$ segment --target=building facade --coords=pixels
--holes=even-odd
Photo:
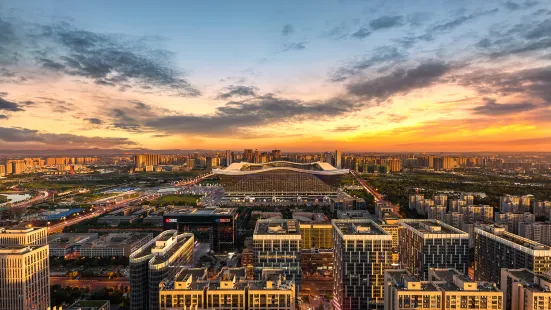
[[[425,280],[428,278],[428,272],[429,268],[453,268],[462,273],[467,273],[467,269],[469,261],[469,235],[465,232],[436,220],[426,220],[404,219],[399,221],[400,225],[404,227],[399,230],[399,237],[400,241],[399,252],[401,266],[409,271],[415,276]]]
[[[0,236],[0,309],[5,310],[38,310],[47,309],[50,305],[49,253],[49,249],[45,233],[46,228],[34,228],[30,229],[2,229]]]
[[[474,257],[475,261],[474,267],[475,277],[478,280],[491,281],[499,284],[501,279],[501,269],[506,268],[511,269],[526,268],[537,273],[542,273],[550,270],[551,266],[551,249],[550,247],[508,232],[502,227],[494,225],[485,225],[475,228],[475,253]]]
[[[301,257],[302,241],[299,223],[297,220],[279,220],[266,219],[257,221],[253,237],[253,253],[254,279],[262,279],[262,274],[265,269],[279,269],[287,279],[293,280],[297,287],[300,286],[302,276],[301,265]]]
[[[217,253],[232,252],[236,249],[237,233],[237,209],[230,208],[204,209],[189,208],[185,209],[180,209],[176,211],[165,213],[163,216],[163,225],[165,230],[170,229],[178,230],[180,232],[186,232],[193,233],[198,242],[209,243],[213,251]]]
[[[282,161],[277,161],[260,164],[253,164],[245,162],[235,163],[224,169],[213,169],[213,173],[219,176],[225,192],[228,197],[239,197],[243,196],[260,197],[270,197],[304,196],[313,195],[317,196],[332,195],[336,194],[342,176],[350,172],[346,169],[338,169],[325,162],[308,163],[306,164]]]
[[[130,271],[130,309],[135,310],[155,310],[159,309],[159,285],[163,279],[173,277],[179,270],[183,266],[194,264],[193,263],[194,235],[189,233],[178,234],[177,230],[168,230],[163,232],[130,255],[129,259]]]
[[[392,268],[392,236],[373,221],[368,219],[332,220],[334,232],[334,255],[333,302],[336,309],[365,309],[383,302],[384,271]]]

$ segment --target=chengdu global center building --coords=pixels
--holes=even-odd
[[[324,162],[304,163],[298,163],[282,161],[275,161],[266,163],[256,164],[244,162],[233,163],[224,169],[214,169],[212,172],[219,176],[225,192],[228,197],[242,197],[246,196],[255,197],[264,197],[268,198],[277,197],[294,197],[298,196],[309,197],[330,197],[336,195],[339,183],[342,176],[349,173],[349,169],[338,169],[329,164]]]

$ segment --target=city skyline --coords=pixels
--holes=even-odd
[[[29,150],[54,149],[183,149],[240,150],[251,147],[261,150],[309,151],[424,152],[551,152],[551,3],[531,1],[509,1],[419,2],[414,5],[405,1],[336,1],[267,2],[254,1],[198,3],[164,2],[160,5],[142,1],[94,2],[47,1],[39,2],[3,1],[0,10],[0,149]]]

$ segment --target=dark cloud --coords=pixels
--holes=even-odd
[[[91,124],[96,125],[100,125],[104,122],[101,119],[97,118],[85,118],[84,120],[90,123]]]
[[[369,23],[370,27],[374,30],[385,29],[399,26],[403,25],[403,19],[405,19],[401,16],[382,16],[373,20]]]
[[[484,98],[485,103],[483,105],[473,108],[472,111],[476,114],[492,116],[496,116],[519,113],[533,110],[539,107],[529,102],[506,104],[501,104],[497,103],[495,99]]]
[[[432,34],[428,33],[420,35],[413,35],[404,37],[398,40],[397,40],[403,48],[410,48],[414,46],[417,43],[421,41],[428,42],[429,42],[435,39],[434,38]]]
[[[6,92],[0,92],[0,97],[3,97],[8,95],[8,93]]]
[[[349,36],[349,34],[351,26],[346,22],[342,22],[337,25],[333,26],[327,31],[322,35],[330,39],[336,40],[340,40],[345,38]]]
[[[351,35],[353,38],[362,39],[370,35],[371,33],[371,32],[368,28],[364,27],[362,27],[359,29]]]
[[[467,15],[463,15],[454,19],[450,21],[435,25],[430,30],[430,32],[445,32],[450,31],[470,21],[482,16],[491,15],[496,13],[500,10],[496,8],[494,9],[476,13],[472,13]]]
[[[100,85],[121,87],[123,90],[136,89],[147,85],[164,94],[176,96],[200,96],[200,91],[189,83],[184,77],[184,73],[178,69],[174,62],[173,52],[157,48],[157,42],[150,38],[138,38],[127,36],[98,33],[82,30],[67,22],[61,22],[49,25],[43,25],[35,23],[26,23],[21,21],[11,22],[0,20],[0,63],[4,62],[4,54],[12,60],[16,54],[19,58],[8,63],[16,63],[23,66],[34,66],[38,63],[43,69],[51,71],[89,79]]]
[[[20,106],[16,103],[8,101],[2,98],[0,98],[0,110],[15,112],[19,111],[23,111],[23,109],[19,107]]]
[[[339,126],[329,130],[332,132],[348,132],[357,130],[360,126]]]
[[[4,119],[8,119],[8,116],[6,115],[0,114],[0,120]]]
[[[146,125],[155,129],[168,132],[210,135],[219,135],[231,133],[244,133],[243,128],[268,125],[291,120],[298,121],[310,119],[330,118],[347,113],[355,111],[360,108],[358,104],[349,100],[341,98],[335,98],[325,101],[304,102],[299,100],[286,99],[277,97],[272,94],[266,94],[255,98],[241,101],[232,101],[216,109],[215,113],[211,115],[190,115],[164,116],[148,121]]]
[[[498,29],[493,31],[491,36],[483,39],[476,44],[476,47],[480,48],[489,56],[493,58],[501,57],[525,53],[529,53],[543,51],[551,48],[551,18],[542,21],[519,24],[514,25],[510,27],[501,27],[504,29]]]
[[[135,100],[131,100],[130,103],[137,109],[142,110],[146,110],[148,111],[152,109],[151,106],[140,101]]]
[[[42,133],[38,131],[24,128],[14,128],[0,127],[0,141],[12,143],[18,143],[33,142],[42,144],[46,146],[50,146],[61,145],[75,147],[115,147],[129,145],[135,145],[136,143],[125,138],[88,137],[70,134],[60,134]]]
[[[126,111],[118,108],[114,108],[110,110],[110,114],[113,119],[113,123],[112,125],[114,128],[137,132],[142,130],[139,124],[138,120],[128,115]]]
[[[371,55],[351,61],[348,64],[334,70],[330,75],[330,80],[334,82],[344,81],[350,77],[359,74],[367,69],[378,65],[391,63],[393,62],[405,60],[406,55],[401,53],[396,47],[388,46],[383,46],[375,49]]]
[[[398,69],[386,75],[372,79],[361,81],[357,81],[346,86],[350,94],[368,99],[375,99],[384,100],[396,94],[403,94],[412,90],[430,86],[451,70],[452,66],[446,63],[439,61],[431,61],[420,64],[414,68],[406,69]]]
[[[283,51],[284,51],[297,50],[295,51],[304,50],[306,47],[305,42],[293,42],[289,43],[285,43],[283,46]]]
[[[283,36],[288,36],[294,33],[294,28],[291,24],[287,24],[283,26],[282,33]]]
[[[216,99],[222,100],[226,100],[235,97],[253,97],[257,96],[257,94],[258,88],[251,86],[230,85],[218,93]]]
[[[485,95],[520,96],[524,97],[526,101],[531,102],[536,101],[551,107],[551,66],[538,68],[508,72],[503,72],[488,70],[468,73],[460,76],[452,77],[462,85],[476,90],[481,94]]]
[[[520,4],[517,3],[512,1],[508,1],[504,3],[504,7],[508,9],[513,11],[515,10],[519,10],[521,8]]]

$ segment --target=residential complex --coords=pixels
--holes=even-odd
[[[399,251],[401,266],[409,271],[415,276],[423,280],[428,280],[428,272],[430,268],[453,268],[462,273],[466,273],[469,260],[469,235],[465,232],[436,220],[426,220],[405,219],[398,221],[403,228],[399,230],[399,238],[400,242]]]
[[[423,309],[431,310],[444,309],[495,309],[499,310],[503,309],[503,293],[494,284],[486,282],[479,282],[473,281],[455,269],[429,269],[429,280],[423,280],[413,275],[408,270],[387,270],[385,273],[385,299],[384,310],[400,310]]]
[[[165,279],[160,285],[160,310],[183,310],[192,309],[196,310],[219,309],[246,310],[268,310],[272,309],[285,310],[294,310],[296,303],[295,286],[293,280],[288,280],[277,272],[265,272],[261,280],[246,280],[244,268],[223,268],[216,276],[209,278],[206,269],[200,268],[192,268],[190,269],[183,269],[171,279]]]
[[[384,271],[392,267],[392,236],[373,221],[368,219],[349,219],[345,220],[332,220],[334,232],[334,261],[333,266],[334,270],[333,279],[334,286],[333,301],[336,309],[364,309],[383,302]]]
[[[508,232],[502,227],[494,225],[486,225],[475,229],[475,244],[474,267],[474,272],[476,280],[492,281],[490,282],[500,283],[501,277],[501,269],[506,268],[511,269],[526,268],[537,273],[542,273],[550,270],[551,266],[551,249],[550,247]]]
[[[551,309],[551,278],[547,275],[538,274],[528,269],[507,269],[505,268],[501,270],[501,289],[504,295],[504,309],[509,310],[540,309]]]

